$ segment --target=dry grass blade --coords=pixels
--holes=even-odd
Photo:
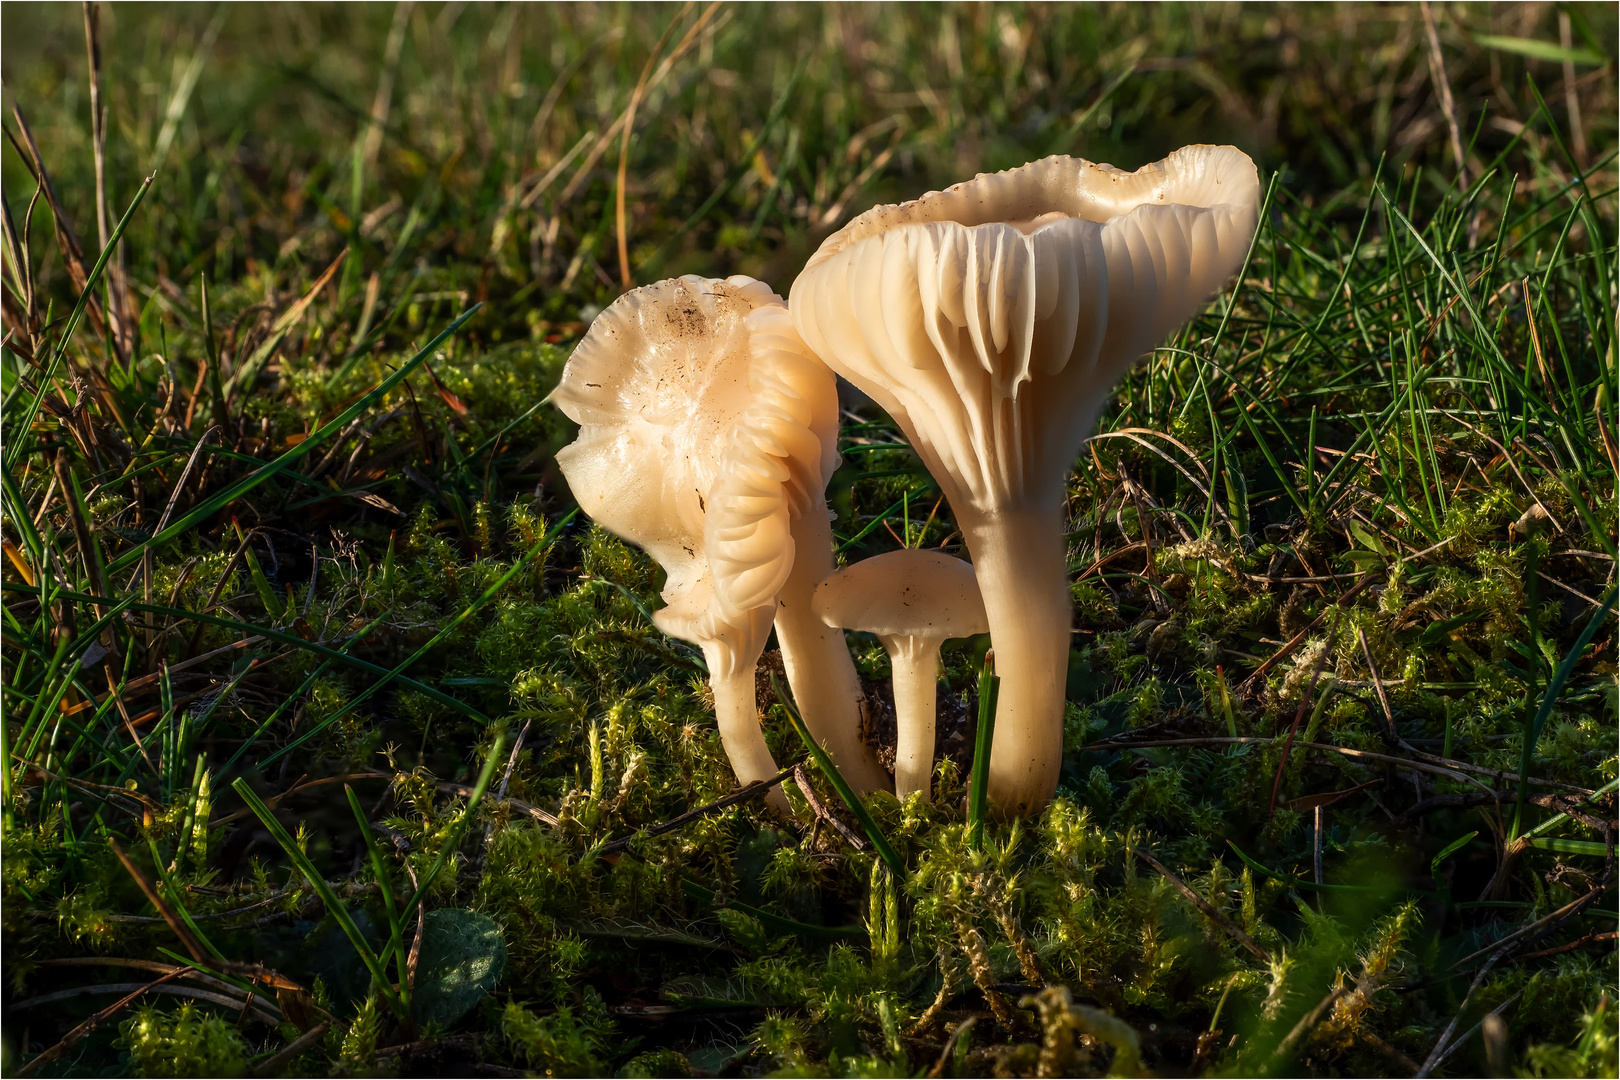
[[[676,830],[694,820],[764,795],[772,787],[791,776],[803,788],[804,782],[801,778],[802,764],[787,767],[773,777],[752,782],[718,799],[654,826],[647,828],[643,833],[609,842],[599,849],[603,855],[625,849],[642,835],[650,837],[662,835]],[[833,818],[835,829],[839,826],[837,819]]]
[[[209,957],[201,944],[171,907],[157,892],[150,880],[130,859],[115,839],[108,837],[108,845],[149,901],[159,913],[186,950],[199,963],[218,963]]]
[[[77,1044],[124,1008],[151,990],[162,986],[178,976],[186,969],[177,969],[137,988],[113,1004],[97,1013],[73,1029],[57,1043],[18,1069],[15,1075],[19,1077],[26,1076],[61,1057]]]

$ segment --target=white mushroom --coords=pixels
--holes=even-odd
[[[701,647],[708,665],[721,738],[741,784],[776,773],[755,706],[754,672],[796,560],[793,521],[825,514],[823,434],[808,427],[818,412],[807,403],[835,394],[833,375],[800,345],[796,354],[770,347],[772,334],[753,335],[754,316],[792,332],[783,301],[764,284],[745,277],[716,280],[684,276],[628,292],[600,315],[569,361],[552,400],[582,426],[578,438],[556,456],[578,502],[598,523],[647,550],[666,570],[665,607],[653,615],[660,630]],[[785,799],[773,790],[772,806],[785,813]],[[855,674],[847,653],[840,651],[853,687]],[[852,719],[847,741],[859,745]]]
[[[776,633],[792,694],[811,734],[829,751],[847,781],[859,793],[888,788],[889,780],[872,749],[859,738],[860,685],[842,634],[824,624],[811,609],[811,595],[817,584],[835,568],[830,520],[824,498],[825,483],[837,466],[838,402],[834,375],[800,340],[783,303],[758,306],[747,318],[753,360],[748,377],[750,402],[734,426],[712,493],[705,536],[720,610],[731,618],[774,601]]]
[[[875,634],[891,658],[897,729],[895,793],[901,800],[918,791],[929,801],[936,726],[939,647],[945,640],[984,633],[990,628],[971,564],[937,551],[902,549],[857,562],[829,576],[817,589],[812,600],[816,614],[828,624]]]
[[[757,306],[781,303],[765,284],[741,276],[722,281],[683,276],[627,292],[601,313],[569,360],[552,401],[582,427],[576,440],[556,455],[578,504],[599,524],[644,549],[665,569],[664,608],[653,614],[659,630],[699,646],[706,660],[721,739],[741,785],[772,776],[777,770],[764,738],[755,702],[755,668],[774,618],[774,601],[727,615],[714,600],[714,574],[704,549],[706,505],[734,424],[750,402],[747,390],[751,360],[747,317]],[[767,797],[780,814],[788,807],[778,788]]]
[[[949,500],[974,562],[1002,678],[990,779],[991,798],[1003,814],[1037,811],[1054,792],[1061,762],[1062,710],[1071,614],[1066,575],[1062,499],[1065,476],[1119,375],[1185,320],[1240,266],[1257,224],[1258,176],[1249,158],[1233,147],[1191,146],[1132,173],[1067,157],[1053,157],[863,214],[822,244],[792,288],[790,306],[798,332],[820,357],[879,403],[900,424]]]

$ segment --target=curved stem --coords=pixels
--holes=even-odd
[[[841,629],[826,626],[812,611],[810,599],[817,585],[835,571],[831,531],[824,504],[818,498],[809,509],[792,520],[795,557],[793,568],[778,597],[775,627],[787,678],[802,717],[814,738],[828,750],[843,776],[857,793],[890,789],[892,782],[873,751],[860,737],[862,690]]]
[[[732,671],[726,651],[718,646],[705,643],[703,649],[710,671],[710,682],[721,740],[740,786],[774,776],[779,770],[765,740],[756,704],[754,663],[749,663],[744,670]],[[780,817],[789,818],[791,814],[785,797],[778,786],[772,788],[765,797],[766,804]]]
[[[1029,816],[1041,810],[1055,792],[1061,767],[1063,715],[1072,608],[1066,574],[1064,531],[1060,504],[1045,510],[1014,510],[985,515],[958,515],[987,611],[1000,686],[989,778],[989,798],[1002,816]]]
[[[890,655],[897,724],[897,741],[895,767],[895,795],[903,801],[913,792],[922,792],[924,801],[931,802],[931,780],[936,730],[939,639],[903,637],[882,639]]]

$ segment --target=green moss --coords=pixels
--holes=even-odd
[[[232,1077],[246,1075],[248,1047],[232,1023],[199,1008],[189,1001],[183,1001],[177,1008],[167,1009],[150,1005],[140,1006],[133,1016],[119,1024],[118,1045],[128,1052],[138,1074],[144,1076],[203,1077]]]

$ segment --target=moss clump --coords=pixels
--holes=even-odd
[[[235,1077],[245,1075],[249,1048],[232,1023],[184,1000],[176,1009],[149,1005],[139,1007],[133,1016],[119,1025],[118,1045],[128,1053],[138,1075],[156,1077]]]

